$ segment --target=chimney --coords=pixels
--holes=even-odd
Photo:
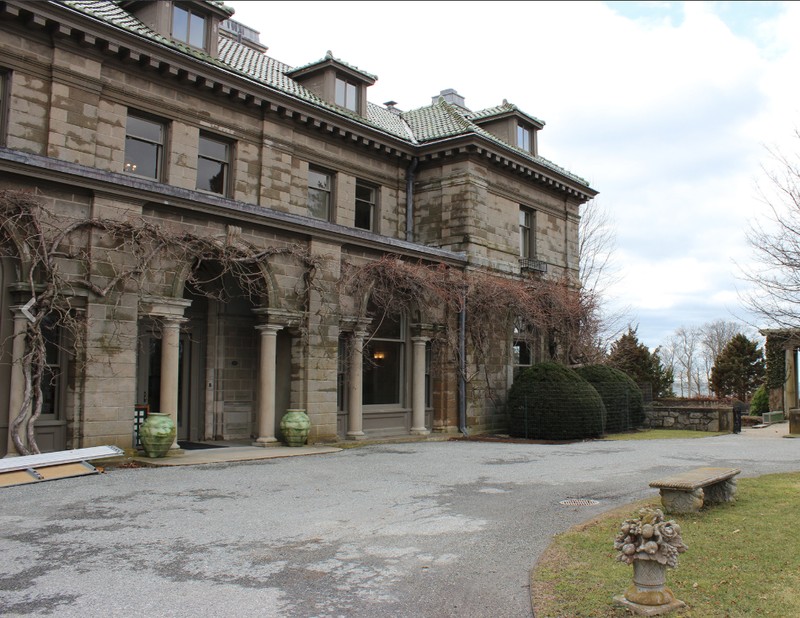
[[[397,103],[397,102],[392,100],[384,103],[385,106],[388,111],[395,115],[401,115],[402,111],[395,107]]]
[[[455,104],[467,110],[464,97],[458,94],[456,90],[452,89],[447,89],[441,91],[439,95],[435,95],[432,99],[432,104],[437,103],[439,98],[444,98],[445,101],[451,104]]]

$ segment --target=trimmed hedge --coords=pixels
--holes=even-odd
[[[579,368],[575,370],[578,374],[592,385],[601,397],[606,409],[606,423],[604,433],[618,433],[641,427],[644,423],[644,410],[643,397],[640,389],[631,377],[621,370],[605,365],[592,365]]]
[[[509,418],[509,433],[515,437],[552,440],[574,440],[600,436],[603,431],[606,411],[600,396],[590,383],[583,379],[574,371],[558,363],[546,362],[531,366],[518,374],[509,392],[506,408]]]

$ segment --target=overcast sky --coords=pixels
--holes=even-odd
[[[747,263],[753,255],[744,234],[754,220],[763,220],[768,213],[755,184],[763,179],[762,166],[772,164],[767,148],[800,152],[798,108],[800,104],[800,3],[755,2],[225,2],[237,11],[233,18],[259,31],[270,56],[296,67],[322,58],[329,49],[335,56],[379,77],[368,98],[380,104],[393,99],[402,111],[424,106],[443,89],[455,88],[473,111],[497,105],[505,99],[547,124],[539,135],[539,154],[585,179],[600,193],[596,202],[611,216],[616,236],[615,264],[620,281],[607,291],[611,306],[624,307],[642,342],[653,348],[666,342],[677,327],[699,326],[712,320],[750,321],[738,295],[745,287],[737,264]]]

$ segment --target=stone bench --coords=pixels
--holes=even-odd
[[[732,501],[736,492],[736,481],[734,477],[742,471],[734,468],[702,467],[654,481],[648,485],[660,489],[661,501],[665,510],[672,513],[690,513],[699,511],[704,505],[709,505]]]

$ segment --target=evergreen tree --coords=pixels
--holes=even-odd
[[[765,363],[762,350],[758,348],[758,343],[750,340],[743,334],[737,334],[728,343],[718,357],[711,373],[711,386],[718,397],[734,396],[744,402],[759,386],[763,382],[765,373]]]
[[[672,396],[672,389],[673,377],[672,370],[664,367],[661,361],[658,347],[652,352],[643,344],[639,342],[636,329],[629,327],[628,331],[612,344],[609,359],[609,365],[624,372],[638,384],[650,384],[654,398]]]

